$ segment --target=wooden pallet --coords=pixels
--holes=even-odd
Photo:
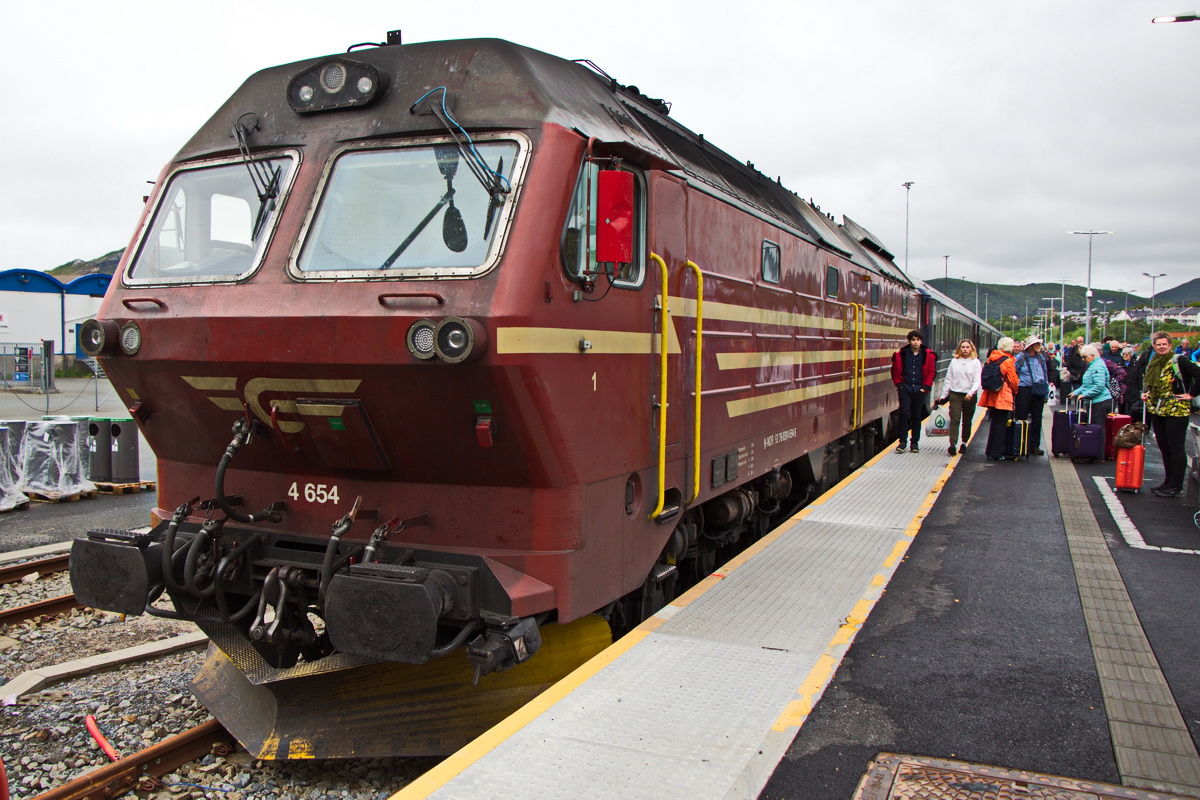
[[[140,482],[125,483],[95,482],[96,489],[102,493],[119,495],[144,491],[154,491],[156,488],[156,482],[152,481],[138,481]]]
[[[46,503],[54,503],[73,502],[83,499],[95,498],[97,495],[97,491],[92,490],[70,493],[41,493],[28,491],[24,491],[31,501]]]

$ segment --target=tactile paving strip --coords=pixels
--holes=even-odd
[[[1185,796],[1151,791],[1144,791],[1127,787],[950,760],[881,753],[869,766],[854,795],[852,800],[1184,800]]]
[[[1181,791],[1200,797],[1200,756],[1159,666],[1074,467],[1067,461],[1050,459],[1080,594],[1080,599],[1097,669],[1118,770],[1124,783],[1167,791]]]

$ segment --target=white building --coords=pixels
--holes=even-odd
[[[81,276],[65,284],[49,274],[35,270],[13,269],[0,272],[0,345],[31,344],[46,340],[55,341],[55,355],[85,357],[79,349],[76,331],[78,324],[96,314],[112,276],[98,273]]]

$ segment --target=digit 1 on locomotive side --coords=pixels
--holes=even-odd
[[[248,78],[163,170],[97,317],[82,327],[82,344],[102,365],[158,458],[158,522],[149,533],[94,529],[74,542],[70,571],[76,595],[90,607],[191,620],[213,641],[192,689],[253,754],[263,759],[450,753],[633,626],[879,451],[896,404],[886,361],[911,327],[931,325],[934,296],[904,274],[874,236],[848,219],[841,223],[672,120],[667,106],[593,68],[496,39],[400,44],[398,35],[385,44],[267,69]]]

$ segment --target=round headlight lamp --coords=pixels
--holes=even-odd
[[[412,324],[407,335],[407,346],[411,354],[419,359],[426,360],[433,358],[435,354],[435,323],[427,319],[422,319]]]
[[[126,323],[120,328],[119,341],[121,350],[127,355],[133,356],[139,351],[142,344],[142,334],[139,327],[136,322],[131,321]]]
[[[89,319],[79,328],[79,338],[80,346],[89,357],[112,353],[116,351],[119,338],[119,326],[111,320],[102,320]]]
[[[486,341],[486,333],[482,326],[474,320],[457,317],[449,317],[440,321],[435,328],[435,351],[438,357],[448,363],[459,363],[476,358],[484,352]]]

